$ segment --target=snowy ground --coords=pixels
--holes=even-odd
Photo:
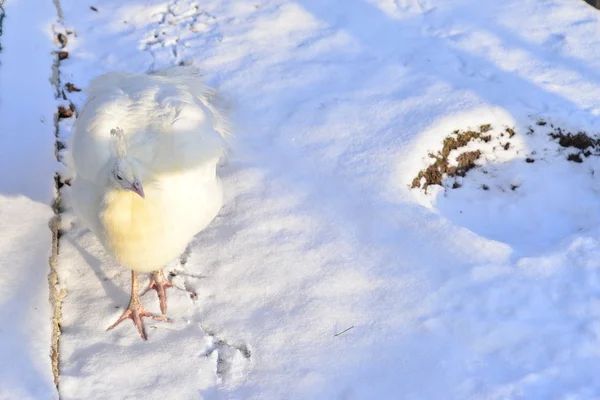
[[[51,254],[52,235],[48,226],[53,214],[51,207],[54,188],[53,176],[57,166],[54,153],[54,92],[50,83],[53,45],[49,31],[56,13],[52,3],[37,6],[39,13],[32,14],[27,7],[37,2],[24,0],[19,2],[8,1],[3,7],[7,15],[2,24],[3,33],[0,37],[0,171],[0,268],[2,272],[0,279],[0,314],[2,318],[0,335],[0,399],[50,399],[56,396],[50,361],[51,309],[48,299],[48,259]],[[25,28],[22,21],[32,24]]]
[[[52,119],[55,103],[49,79],[53,34],[50,24],[67,39],[68,58],[60,63],[60,81],[65,90],[61,104],[81,107],[86,93],[67,91],[67,82],[83,89],[95,75],[114,70],[150,72],[181,63],[200,65],[209,84],[219,88],[229,101],[238,139],[234,150],[221,169],[229,200],[215,221],[193,241],[187,254],[167,268],[177,286],[198,292],[196,299],[179,290],[169,291],[169,323],[147,322],[149,342],[142,342],[130,323],[104,332],[128,304],[129,272],[109,259],[93,235],[66,217],[58,261],[60,285],[65,291],[60,348],[60,397],[66,399],[182,398],[283,399],[600,399],[597,365],[600,361],[600,158],[592,154],[581,163],[566,161],[573,149],[561,147],[547,135],[556,127],[593,136],[600,130],[600,12],[578,0],[345,0],[78,1],[60,0],[60,15],[49,5],[33,14],[35,33],[23,34],[20,22],[31,14],[31,1],[8,0],[0,60],[0,112],[3,176],[0,186],[0,266],[13,269],[0,280],[0,308],[8,318],[0,336],[0,366],[0,398],[46,398],[54,396],[49,360],[50,308],[46,303],[51,209],[54,144]],[[481,150],[478,167],[457,180],[459,187],[410,189],[411,182],[453,131],[471,129],[490,123],[493,140],[456,151]],[[59,122],[59,141],[68,142],[73,119]],[[151,312],[159,312],[154,293],[142,298]],[[499,136],[508,126],[515,129],[515,137]],[[69,186],[62,187],[68,209]]]

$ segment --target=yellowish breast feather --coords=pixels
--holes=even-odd
[[[111,190],[104,197],[104,210],[100,217],[101,222],[104,228],[106,245],[113,256],[118,262],[129,268],[139,271],[151,271],[162,267],[172,260],[168,259],[171,255],[163,256],[165,243],[164,221],[158,208],[149,198],[143,199],[133,192],[121,190]]]

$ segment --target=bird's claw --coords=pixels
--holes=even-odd
[[[147,340],[147,336],[145,330],[142,318],[144,317],[148,317],[158,321],[171,322],[170,319],[163,316],[157,316],[150,313],[142,306],[139,304],[136,306],[130,306],[119,318],[116,322],[107,328],[107,331],[113,329],[122,322],[127,319],[132,319],[139,333],[143,340]]]
[[[151,290],[156,290],[159,298],[160,308],[162,314],[166,314],[167,310],[167,300],[166,289],[170,288],[174,288],[182,290],[188,293],[191,297],[195,297],[197,294],[188,290],[182,289],[176,286],[166,277],[162,271],[154,271],[152,279],[149,285],[146,289],[142,294],[143,297],[146,293]]]
[[[159,298],[160,305],[160,309],[162,314],[166,314],[167,308],[167,304],[166,289],[173,287],[173,285],[168,279],[164,278],[164,280],[158,280],[155,278],[153,278],[146,290],[142,294],[142,296],[151,290],[156,290]]]

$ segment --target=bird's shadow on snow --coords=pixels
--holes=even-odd
[[[103,262],[95,256],[87,251],[85,248],[78,243],[77,239],[80,235],[74,237],[70,234],[62,235],[62,238],[68,240],[69,242],[79,253],[92,270],[101,284],[106,295],[109,298],[116,303],[119,303],[121,299],[128,298],[129,296],[125,291],[114,283],[113,280],[108,277],[102,268]]]

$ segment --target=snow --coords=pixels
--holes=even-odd
[[[131,274],[108,257],[95,237],[68,214],[69,188],[63,185],[64,209],[58,266],[61,287],[66,290],[61,327],[59,391],[62,399],[122,398],[359,399],[588,399],[600,397],[596,368],[600,359],[600,208],[599,159],[593,155],[576,164],[565,159],[576,150],[563,148],[547,135],[556,127],[592,135],[599,131],[600,55],[600,13],[580,0],[508,0],[500,2],[465,0],[296,0],[204,0],[60,1],[64,26],[54,25],[57,13],[50,3],[32,14],[30,1],[7,1],[0,64],[1,164],[5,172],[0,180],[0,265],[8,270],[0,281],[0,307],[5,317],[0,342],[0,374],[0,398],[47,398],[55,395],[49,361],[50,333],[47,281],[54,170],[69,178],[69,168],[55,166],[52,115],[56,106],[49,81],[53,30],[66,34],[69,57],[60,63],[60,81],[84,88],[96,75],[115,70],[150,72],[181,63],[199,65],[209,85],[219,88],[229,105],[238,140],[219,170],[227,192],[226,204],[213,223],[196,237],[185,254],[166,268],[177,287],[197,292],[195,299],[175,288],[168,291],[170,323],[146,321],[149,342],[141,341],[131,322],[105,332],[127,305]],[[447,188],[409,189],[414,176],[433,161],[427,154],[441,150],[443,140],[455,130],[474,129],[490,123],[490,142],[474,141],[450,154],[451,160],[464,151],[480,150],[482,155],[465,177],[446,179]],[[59,122],[59,139],[67,144],[74,120]],[[150,312],[160,313],[155,292],[141,297]],[[86,92],[64,93],[80,110]],[[25,30],[17,21],[28,20],[39,30]],[[502,136],[507,126],[515,129],[515,137]],[[68,165],[68,148],[59,155]]]
[[[57,13],[52,4],[40,5],[33,1],[6,1],[3,7],[6,15],[2,28],[0,60],[0,133],[2,140],[0,151],[0,267],[3,272],[0,278],[0,313],[2,320],[0,337],[0,399],[48,399],[57,398],[50,361],[51,309],[48,299],[48,259],[51,253],[52,237],[48,224],[53,215],[51,205],[54,195],[54,173],[56,166],[54,151],[54,119],[55,104],[53,87],[50,82],[53,58],[51,52],[54,48],[49,31]],[[29,10],[33,5],[38,11],[32,15]]]

